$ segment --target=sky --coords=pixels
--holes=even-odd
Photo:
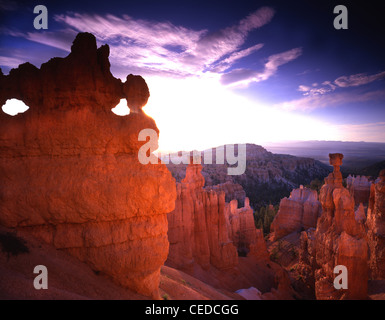
[[[78,32],[92,32],[96,37],[98,46],[105,44],[110,46],[111,73],[124,81],[129,73],[142,75],[149,86],[150,98],[143,110],[155,120],[160,131],[159,144],[161,151],[200,150],[224,144],[239,143],[253,143],[265,146],[270,143],[294,140],[323,140],[385,142],[385,44],[382,33],[385,28],[385,12],[377,2],[371,1],[282,1],[205,0],[151,1],[4,1],[0,1],[0,66],[4,74],[8,74],[10,70],[27,61],[38,67],[54,56],[63,57],[68,55],[73,40]],[[45,5],[48,11],[48,29],[35,29],[33,22],[37,15],[33,12],[36,5]],[[340,14],[333,12],[336,5],[345,5],[347,9],[347,29],[335,29],[333,21]]]

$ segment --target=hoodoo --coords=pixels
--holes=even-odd
[[[339,153],[335,154],[329,154],[330,162],[334,169],[325,180],[320,192],[320,200],[322,207],[322,213],[318,221],[316,230],[312,229],[303,232],[301,238],[300,266],[305,273],[306,278],[314,280],[315,294],[317,299],[366,299],[368,291],[368,252],[365,225],[360,215],[356,215],[354,209],[354,198],[342,184],[342,175],[340,171],[343,155]],[[335,288],[334,280],[337,276],[334,272],[335,267],[341,265],[346,267],[348,280],[348,288]]]
[[[114,78],[110,71],[108,44],[97,48],[95,36],[88,33],[79,33],[73,43],[70,54],[64,58],[54,58],[43,64],[40,69],[28,63],[23,64],[6,75],[0,74],[0,104],[4,104],[7,99],[16,98],[25,102],[30,108],[25,113],[12,117],[0,111],[0,212],[0,224],[9,228],[22,229],[89,264],[94,270],[107,275],[120,284],[149,297],[158,297],[160,269],[167,257],[168,251],[167,226],[167,213],[174,209],[176,195],[175,181],[164,164],[143,165],[138,162],[138,151],[142,143],[138,141],[138,133],[145,128],[150,128],[159,132],[153,119],[141,111],[150,96],[145,80],[139,76],[128,75],[126,83]],[[111,111],[122,98],[126,99],[132,112],[125,117],[117,116]]]

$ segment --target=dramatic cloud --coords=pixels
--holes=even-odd
[[[210,71],[215,72],[220,72],[225,71],[231,67],[235,62],[259,50],[265,45],[262,44],[258,44],[249,48],[236,52],[232,54],[227,58],[221,61],[216,65],[214,65]]]
[[[117,77],[126,74],[128,70],[145,76],[152,75],[158,75],[175,78],[193,76],[199,76],[206,72],[219,75],[232,68],[235,63],[259,50],[264,46],[260,43],[246,48],[242,48],[250,32],[270,22],[274,15],[274,10],[268,7],[262,7],[232,26],[212,32],[207,30],[195,30],[175,25],[170,22],[162,22],[139,19],[135,19],[127,15],[118,16],[110,14],[104,15],[91,14],[69,13],[54,16],[55,21],[64,25],[64,29],[53,32],[48,31],[30,32],[24,34],[14,30],[2,29],[1,33],[9,35],[23,37],[29,40],[66,51],[70,50],[73,39],[78,32],[89,32],[94,34],[97,39],[99,45],[106,43],[110,44],[111,59],[114,72],[118,72]],[[257,74],[258,81],[264,80],[276,72],[277,67],[291,59],[290,52],[269,57],[265,67],[265,71]]]
[[[311,111],[315,109],[339,105],[347,103],[362,102],[380,100],[385,100],[385,90],[378,90],[364,93],[359,91],[351,92],[335,92],[330,94],[324,95],[321,94],[317,95],[309,95],[302,98],[280,103],[275,105],[275,107],[282,110],[293,111],[295,110],[300,111]]]
[[[245,86],[249,84],[249,83],[253,81],[257,81],[257,78],[258,72],[255,71],[250,69],[246,69],[238,68],[240,69],[235,69],[221,76],[221,83],[225,85],[227,85],[231,84],[240,86],[243,85]]]
[[[200,65],[204,65],[205,67],[210,69],[210,64],[211,64],[228,54],[238,50],[245,41],[249,32],[262,26],[270,22],[275,12],[271,8],[263,7],[239,22],[239,24],[214,32],[205,33],[191,50],[185,53],[188,53],[183,59],[184,62]],[[260,44],[259,46],[249,50],[249,54],[260,48]],[[243,58],[247,51],[243,51]]]
[[[307,92],[311,90],[311,88],[307,86],[303,85],[301,85],[298,87],[298,91],[305,92]]]
[[[4,56],[0,56],[0,65],[3,65],[8,66],[11,68],[15,68],[19,65],[25,62],[25,59],[12,57]]]
[[[66,29],[59,32],[55,32],[43,31],[38,33],[28,32],[24,37],[29,40],[49,46],[57,48],[69,52],[72,44],[72,42],[75,37],[77,33],[73,30],[69,29]]]
[[[364,73],[357,74],[348,76],[342,76],[336,79],[334,82],[336,84],[340,87],[351,87],[364,85],[373,82],[377,80],[380,80],[385,78],[385,71],[372,75],[368,75]]]
[[[291,61],[299,57],[302,53],[301,48],[296,48],[277,54],[269,56],[262,72],[260,72],[248,69],[235,69],[221,76],[221,80],[222,84],[236,86],[246,86],[252,82],[258,82],[266,80],[276,73],[278,69],[278,67]]]
[[[298,89],[297,90],[304,93],[302,94],[305,96],[314,96],[321,95],[334,91],[336,88],[335,84],[334,86],[330,81],[325,81],[322,83],[322,87],[317,88],[318,84],[319,83],[313,83],[311,87],[303,85],[299,85]]]
[[[243,19],[237,24],[227,28],[213,32],[206,30],[195,30],[175,25],[169,22],[161,22],[138,19],[125,15],[121,17],[109,14],[105,16],[74,13],[54,16],[56,21],[65,24],[66,28],[58,38],[58,31],[55,38],[48,33],[29,33],[26,37],[30,40],[48,45],[54,46],[61,49],[70,47],[68,42],[73,37],[72,33],[87,31],[93,33],[100,44],[108,42],[111,48],[111,59],[117,69],[134,69],[142,75],[150,75],[157,74],[165,76],[182,77],[201,74],[206,71],[218,73],[230,68],[234,62],[247,56],[260,49],[264,44],[258,44],[246,49],[240,49],[247,37],[249,32],[266,24],[272,19],[274,12],[271,8],[263,7]]]
[[[294,49],[281,53],[273,55],[268,58],[268,62],[265,65],[265,69],[263,73],[259,74],[259,76],[260,80],[265,80],[269,78],[271,76],[276,73],[278,67],[291,61],[299,57],[302,53],[302,52],[301,48],[294,48]]]
[[[322,86],[318,86],[318,84],[314,83],[312,88],[308,86],[304,85],[299,85],[297,90],[303,93],[304,96],[313,96],[326,94],[334,91],[338,88],[356,87],[363,85],[368,84],[375,81],[380,80],[385,78],[385,71],[372,75],[368,75],[363,73],[347,76],[342,76],[338,78],[333,82],[329,81],[323,81]]]

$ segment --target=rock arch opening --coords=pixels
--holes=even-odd
[[[20,114],[26,112],[29,108],[23,101],[18,99],[12,98],[13,99],[8,99],[4,105],[2,107],[3,112],[7,114],[13,116],[17,116],[15,115]]]
[[[121,99],[119,103],[113,108],[110,110],[115,114],[121,116],[125,116],[130,114],[130,110],[127,104],[127,100],[124,98],[125,99]]]

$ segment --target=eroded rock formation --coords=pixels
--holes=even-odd
[[[245,206],[238,209],[238,200],[233,200],[227,204],[225,200],[225,191],[220,187],[204,187],[204,179],[201,173],[202,165],[191,163],[186,169],[186,176],[181,183],[177,183],[177,198],[174,211],[168,214],[169,229],[168,233],[170,244],[170,248],[167,263],[174,268],[191,269],[195,263],[199,264],[202,268],[207,270],[212,266],[219,269],[226,269],[234,267],[238,264],[238,252],[242,252],[244,256],[248,254],[266,258],[268,255],[262,231],[256,229],[254,224],[253,211],[249,204],[249,200],[245,197]]]
[[[249,204],[249,199],[245,197],[245,207],[238,208],[238,200],[233,200],[226,204],[225,210],[226,218],[229,222],[229,228],[230,236],[240,255],[246,256],[247,255],[254,255],[264,259],[268,259],[268,253],[263,235],[262,229],[256,229],[254,220],[253,211]]]
[[[301,187],[292,191],[289,198],[285,198],[281,200],[279,210],[271,225],[271,236],[273,241],[277,240],[293,232],[298,231],[305,230],[309,228],[315,228],[316,226],[317,220],[321,212],[321,205],[318,199],[317,191],[301,186]]]
[[[170,266],[178,268],[190,269],[194,263],[199,264],[203,269],[207,269],[212,265],[218,269],[234,267],[238,261],[237,250],[229,236],[228,227],[228,223],[225,213],[225,193],[222,191],[206,190],[203,188],[204,184],[204,179],[201,173],[202,168],[201,164],[195,164],[191,163],[186,169],[186,176],[181,183],[177,183],[177,198],[174,211],[168,214],[168,219],[169,227],[168,234],[170,245],[169,255],[167,261]]]
[[[354,214],[354,199],[347,189],[342,186],[342,176],[339,168],[342,163],[343,154],[330,154],[330,164],[334,166],[334,171],[325,180],[325,185],[321,188],[320,197],[322,208],[322,214],[318,221],[316,230],[311,229],[307,232],[303,232],[301,238],[300,265],[307,279],[314,279],[315,294],[317,299],[366,299],[368,283],[368,250],[365,225],[360,213]],[[333,272],[337,265],[346,266],[348,273],[348,289],[336,289],[333,284],[336,276]]]
[[[225,193],[225,202],[229,202],[233,200],[237,200],[239,206],[244,206],[245,202],[246,194],[243,188],[240,184],[234,183],[230,181],[227,181],[227,182],[212,186],[211,186],[207,188],[210,189],[218,191],[224,191]]]
[[[368,237],[368,241],[370,249],[370,264],[371,278],[376,279],[385,279],[385,169],[379,173],[380,181],[372,185],[367,217]]]
[[[247,160],[245,173],[240,175],[234,175],[230,176],[226,173],[228,168],[226,156],[224,165],[216,163],[216,152],[219,151],[222,155],[224,150],[227,146],[221,146],[210,150],[212,157],[212,164],[203,164],[202,174],[205,179],[206,186],[212,186],[231,182],[232,185],[240,184],[249,198],[251,206],[255,208],[268,205],[269,203],[276,204],[285,196],[289,195],[291,190],[299,187],[298,183],[300,180],[302,184],[308,184],[315,179],[321,179],[331,172],[330,168],[326,165],[313,159],[296,157],[290,155],[274,154],[260,146],[252,144],[246,144],[246,156]],[[178,183],[184,178],[186,165],[181,165],[170,163],[167,166]],[[243,205],[238,197],[232,198],[226,200],[238,199],[240,207]],[[202,155],[207,152],[207,149]]]
[[[356,176],[356,177],[349,175],[346,180],[347,186],[347,188],[353,196],[356,205],[363,204],[367,204],[369,200],[370,193],[371,183],[366,176]]]
[[[0,104],[13,97],[22,100],[31,108],[24,113],[13,117],[0,111],[0,196],[0,224],[12,228],[22,229],[89,264],[93,269],[111,277],[118,283],[144,295],[157,297],[160,269],[167,257],[168,251],[167,226],[167,213],[174,209],[176,195],[175,182],[165,165],[155,164],[141,165],[138,160],[138,149],[144,143],[138,141],[138,134],[144,127],[158,131],[154,120],[143,113],[141,109],[147,102],[149,93],[146,83],[140,76],[129,75],[124,84],[110,73],[109,52],[108,44],[97,48],[93,34],[79,33],[74,41],[69,55],[65,58],[53,58],[39,69],[27,62],[5,76],[0,75]],[[127,117],[116,116],[110,111],[125,97],[132,112]]]

